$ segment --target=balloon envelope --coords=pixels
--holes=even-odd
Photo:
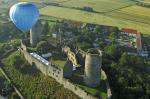
[[[26,31],[30,30],[32,27],[37,21],[39,17],[39,12],[37,7],[33,4],[26,2],[20,2],[22,3],[18,3],[14,5],[10,8],[10,13],[9,11],[10,18],[16,26],[16,27],[25,32]]]

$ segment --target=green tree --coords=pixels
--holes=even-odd
[[[125,66],[130,64],[128,63],[129,61],[129,55],[128,57],[127,53],[123,53],[119,61],[119,65],[121,66]]]
[[[104,48],[106,54],[108,54],[109,59],[114,59],[112,60],[117,61],[120,57],[122,53],[121,49],[116,45],[113,44]]]
[[[53,46],[46,41],[40,41],[37,45],[37,47],[36,48],[38,53],[41,54],[49,52],[53,50]]]
[[[59,32],[59,29],[60,25],[58,23],[50,26],[50,31],[51,33],[55,32]]]
[[[7,91],[9,91],[13,88],[11,88],[11,83],[7,81],[4,81],[4,84]]]
[[[140,70],[140,71],[144,69],[144,64],[145,66],[144,61],[141,57],[137,56],[130,56],[126,54],[128,53],[124,53],[124,55],[123,53],[119,61],[119,65],[122,66],[127,66],[131,67],[136,70]]]
[[[117,33],[113,32],[111,34],[110,32],[109,39],[113,41],[112,42],[114,45],[116,42],[117,37]]]
[[[95,25],[94,32],[96,33],[100,33],[101,31],[101,27],[97,25],[96,27]]]
[[[86,42],[80,42],[82,43],[77,43],[77,47],[82,49],[85,50],[86,50],[92,47],[93,46]]]

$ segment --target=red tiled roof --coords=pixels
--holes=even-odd
[[[127,28],[122,28],[121,31],[124,32],[135,34],[136,34],[136,44],[138,49],[141,49],[142,48],[141,37],[141,33],[136,30]]]
[[[124,32],[137,34],[138,33],[137,30],[126,28],[122,28],[121,31]]]

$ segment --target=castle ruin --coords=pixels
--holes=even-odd
[[[102,61],[102,55],[100,50],[93,49],[89,49],[86,55],[85,64],[85,75],[84,80],[85,84],[91,87],[96,87],[100,85],[100,73]]]
[[[24,40],[22,40],[21,45],[21,49],[20,49],[23,54],[25,58],[31,65],[35,65],[42,73],[51,77],[55,79],[59,83],[64,85],[64,87],[72,91],[81,98],[86,99],[99,99],[94,96],[93,96],[80,87],[69,80],[73,75],[74,73],[73,68],[74,64],[77,68],[84,68],[83,82],[86,86],[91,87],[99,87],[100,85],[100,80],[102,60],[102,54],[100,50],[96,49],[90,49],[86,52],[82,51],[81,49],[77,49],[72,51],[69,47],[64,48],[63,50],[67,55],[67,59],[63,67],[58,66],[60,65],[54,64],[51,60],[48,65],[45,64],[41,61],[32,56],[31,53],[26,52],[27,46]],[[35,47],[38,42],[39,38],[40,40],[41,30],[41,22],[39,21],[30,31],[30,42],[31,46]]]
[[[40,20],[31,28],[33,29],[30,29],[30,42],[31,46],[35,47],[37,45],[38,41],[40,38],[42,30],[41,25],[42,27]]]

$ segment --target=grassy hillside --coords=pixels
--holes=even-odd
[[[136,29],[142,32],[143,33],[148,34],[150,32],[149,27],[150,29],[150,24],[147,24],[139,22],[133,20],[129,20],[124,18],[120,18],[120,19],[116,17],[110,17],[106,15],[94,13],[88,12],[83,11],[79,10],[66,8],[53,6],[48,6],[46,7],[45,7],[41,9],[40,10],[41,15],[44,15],[56,17],[65,19],[78,21],[97,24],[103,25],[116,26],[117,26],[121,28],[124,27]]]
[[[61,85],[54,80],[54,79],[44,75],[39,71],[37,70],[35,66],[30,66],[25,60],[23,56],[18,53],[20,52],[15,52],[13,53],[4,59],[2,61],[5,66],[4,65],[4,69],[8,75],[17,87],[22,93],[26,98],[27,99],[62,99],[79,99],[78,96],[77,96],[70,91],[66,89]]]

